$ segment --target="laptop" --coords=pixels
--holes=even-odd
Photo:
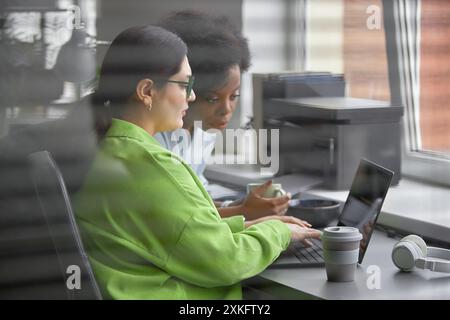
[[[363,236],[360,248],[358,263],[361,264],[363,259],[380,212],[394,173],[391,171],[375,163],[362,158],[352,183],[349,194],[345,203],[337,224],[339,226],[348,226],[358,228]],[[305,248],[301,242],[292,243],[286,251],[282,253],[278,259],[270,267],[319,267],[324,266],[323,253],[322,246],[320,240],[310,239],[313,244],[310,248]]]

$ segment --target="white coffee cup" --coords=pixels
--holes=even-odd
[[[328,281],[339,282],[348,282],[354,280],[359,254],[360,242],[362,235],[357,228],[341,226],[329,227],[324,229],[321,237],[326,270]]]
[[[268,198],[274,198],[282,196],[286,194],[286,191],[283,190],[281,184],[280,184],[274,183],[276,184],[271,184],[262,195],[263,197]],[[247,194],[255,188],[260,186],[263,184],[261,183],[250,183],[248,184],[247,185]]]

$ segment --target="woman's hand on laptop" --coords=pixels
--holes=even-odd
[[[314,229],[306,227],[298,226],[300,225],[296,224],[287,223],[287,224],[291,231],[291,243],[294,242],[299,241],[303,243],[306,247],[312,246],[312,244],[308,239],[312,238],[319,239],[322,233],[321,231]]]
[[[272,216],[268,216],[245,222],[245,228],[247,228],[254,224],[262,222],[269,220],[279,220],[283,222],[288,226],[291,231],[291,243],[297,241],[301,241],[304,245],[308,247],[312,245],[312,243],[306,239],[313,238],[320,239],[322,232],[318,230],[310,228],[312,225],[305,221],[292,216],[280,216],[274,215]]]
[[[245,227],[247,228],[254,224],[262,222],[269,220],[279,220],[287,224],[291,224],[300,226],[301,227],[308,228],[312,226],[306,221],[305,221],[292,216],[286,216],[270,215],[272,216],[267,216],[260,218],[248,221],[245,222]]]

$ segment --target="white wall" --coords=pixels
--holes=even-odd
[[[306,69],[312,71],[329,71],[339,73],[343,73],[343,11],[344,9],[342,0],[314,0],[308,1],[307,10],[307,32]]]
[[[253,114],[253,98],[252,73],[267,72],[276,72],[286,69],[287,64],[286,11],[286,2],[292,0],[243,0],[242,7],[242,32],[249,42],[249,46],[252,59],[251,66],[247,72],[242,75],[241,84],[239,109],[234,113],[229,128],[236,128],[245,124]],[[234,141],[225,141],[227,153],[233,153],[233,145]],[[249,149],[244,151],[247,154],[254,154],[255,150],[252,144]],[[243,145],[243,140],[238,143]]]
[[[250,51],[252,55],[252,65],[247,73],[243,75],[241,89],[241,124],[247,120],[247,116],[251,116],[253,112],[252,109],[253,102],[252,95],[252,85],[251,74],[262,72],[275,72],[285,70],[287,65],[286,42],[286,0],[243,0],[243,32],[249,41]]]

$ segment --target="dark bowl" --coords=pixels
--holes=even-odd
[[[334,221],[337,220],[340,213],[341,205],[338,201],[326,199],[291,199],[290,206],[286,215],[290,215],[306,221],[308,222],[315,228],[325,227],[329,225]]]

